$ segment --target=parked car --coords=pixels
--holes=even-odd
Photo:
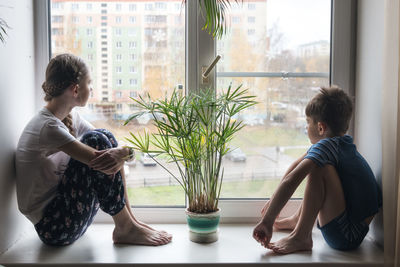
[[[143,166],[156,166],[157,163],[156,163],[152,157],[155,157],[155,154],[142,153],[141,158],[140,160]]]
[[[234,162],[242,162],[246,161],[246,155],[240,148],[237,148],[233,149],[229,152],[226,154],[226,158]]]

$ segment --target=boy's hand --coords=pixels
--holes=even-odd
[[[262,245],[267,248],[270,248],[270,241],[272,237],[272,229],[273,231],[272,223],[270,226],[269,224],[262,221],[260,221],[256,226],[253,231],[253,238]]]

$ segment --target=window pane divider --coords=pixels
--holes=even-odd
[[[284,78],[329,78],[329,73],[327,72],[273,72],[217,72],[217,77],[263,77]]]

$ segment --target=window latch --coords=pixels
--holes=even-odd
[[[209,82],[209,81],[208,77],[211,71],[220,59],[222,57],[219,55],[218,54],[211,64],[207,67],[208,66],[203,66],[202,69],[202,84],[208,84]]]

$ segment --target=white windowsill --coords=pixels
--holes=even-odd
[[[42,244],[33,229],[30,233],[25,234],[17,243],[6,252],[0,256],[0,263],[9,266],[15,266],[28,264],[37,265],[55,265],[64,266],[69,263],[75,266],[91,264],[99,264],[103,266],[126,265],[144,266],[169,265],[205,265],[209,266],[218,265],[230,266],[237,263],[241,266],[259,265],[278,266],[308,265],[317,266],[383,266],[383,251],[367,238],[358,250],[347,252],[337,251],[328,247],[318,229],[314,229],[313,233],[314,247],[312,252],[303,252],[287,255],[277,255],[267,250],[254,241],[251,235],[254,224],[224,224],[220,226],[219,240],[211,244],[199,244],[188,241],[187,224],[158,224],[152,226],[158,229],[163,229],[173,234],[173,241],[168,245],[157,247],[122,245],[114,245],[111,240],[111,236],[113,228],[113,224],[93,224],[82,238],[71,246],[55,248]],[[272,239],[276,240],[286,235],[288,232],[276,232]]]

